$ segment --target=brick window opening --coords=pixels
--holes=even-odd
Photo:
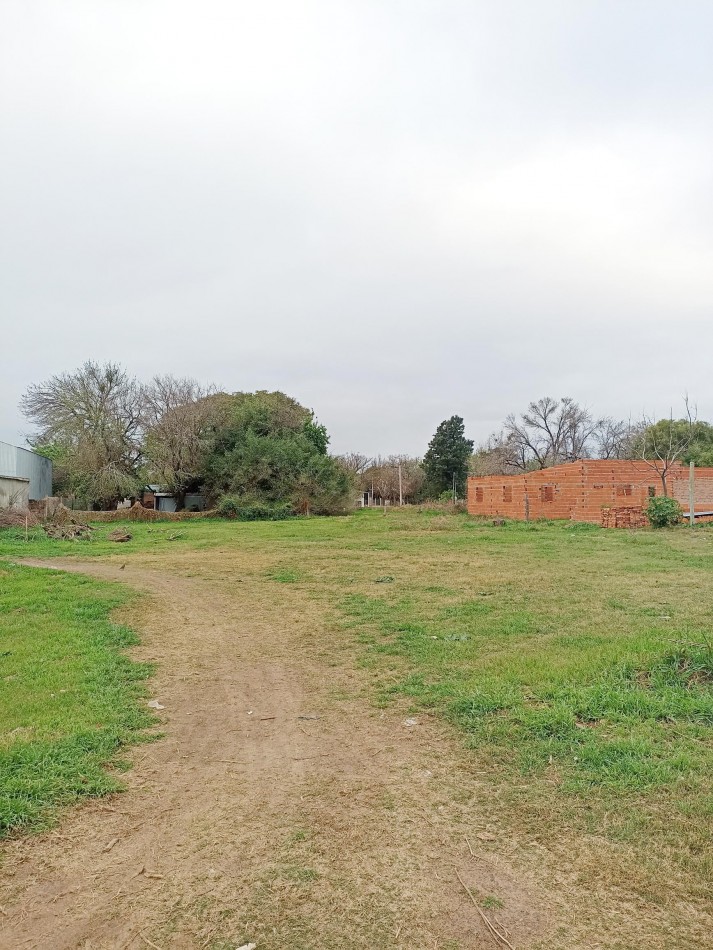
[[[509,503],[512,502],[512,486],[503,486],[503,502]]]
[[[629,483],[629,485],[618,485],[616,488],[616,496],[632,496],[632,487]]]
[[[600,490],[605,488],[604,484],[594,484],[593,487],[594,490]]]
[[[648,497],[652,498],[656,496],[656,487],[654,486],[648,486]]]
[[[475,493],[475,497],[476,503],[483,503],[484,493],[482,487],[476,487]]]
[[[540,498],[541,502],[552,502],[554,499],[554,486],[541,486],[539,490],[540,494]]]

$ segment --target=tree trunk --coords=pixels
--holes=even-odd
[[[666,472],[664,471],[660,473],[660,476],[662,484],[663,494],[664,497],[668,497],[667,483],[666,478]]]
[[[185,507],[186,489],[175,492],[175,496],[176,506],[176,511],[183,511]]]

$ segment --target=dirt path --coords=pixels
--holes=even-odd
[[[260,950],[328,950],[332,948],[492,948],[500,946],[458,880],[458,873],[516,949],[552,945],[548,897],[529,875],[504,858],[510,843],[494,836],[468,790],[479,780],[444,727],[422,716],[411,726],[396,712],[380,712],[356,695],[367,674],[347,664],[331,665],[318,609],[290,585],[270,584],[238,556],[222,570],[191,577],[186,565],[141,566],[134,560],[123,569],[109,562],[52,562],[47,565],[123,582],[148,594],[125,617],[143,636],[135,657],[158,662],[151,693],[163,704],[164,739],[132,750],[127,792],[108,802],[90,802],[68,813],[55,832],[7,844],[2,869],[0,948],[26,948],[228,948],[253,940]]]

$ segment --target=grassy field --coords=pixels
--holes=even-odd
[[[704,898],[713,876],[709,839],[713,812],[713,660],[710,632],[713,627],[713,528],[615,532],[569,523],[493,524],[464,516],[416,510],[359,513],[349,517],[262,524],[199,522],[131,526],[134,540],[120,547],[105,540],[114,525],[98,526],[92,541],[53,542],[35,533],[28,544],[19,530],[0,532],[0,555],[128,557],[239,546],[271,558],[264,583],[298,585],[329,617],[335,640],[324,645],[326,663],[353,662],[354,647],[373,702],[446,717],[470,748],[474,767],[487,781],[487,794],[497,802],[498,820],[547,846],[578,835],[605,840],[629,856],[617,869],[602,865],[601,873],[620,874],[622,886],[640,888],[661,901],[670,887],[693,898]],[[1,567],[0,624],[2,674],[9,684],[0,701],[1,748],[0,805],[6,826],[25,822],[42,813],[46,803],[99,792],[113,783],[99,767],[145,720],[136,703],[146,669],[131,665],[116,649],[128,642],[128,633],[106,620],[119,595],[91,581]],[[634,866],[640,869],[635,884],[626,878]]]
[[[131,631],[110,621],[109,612],[126,600],[126,594],[115,588],[79,577],[0,563],[0,833],[0,837],[14,830],[44,826],[57,806],[116,790],[121,785],[114,773],[122,766],[115,756],[121,747],[139,737],[140,730],[153,722],[147,711],[138,704],[150,668],[130,661],[121,651],[137,640]]]
[[[384,576],[375,578],[372,590],[344,594],[339,601],[344,626],[358,633],[381,703],[407,696],[414,709],[428,708],[450,719],[463,733],[477,763],[487,769],[514,824],[524,833],[546,843],[567,831],[614,840],[634,849],[645,867],[678,865],[695,891],[703,897],[713,876],[713,856],[709,845],[713,813],[713,649],[711,639],[713,604],[708,596],[713,568],[713,535],[705,531],[610,532],[580,524],[509,524],[499,529],[464,519],[455,527],[433,518],[434,535],[411,539],[406,520],[399,532],[397,515],[381,542],[394,559],[383,557]],[[415,542],[420,553],[401,560]]]

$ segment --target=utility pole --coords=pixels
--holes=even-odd
[[[453,494],[453,503],[455,504],[457,499],[456,494],[456,474],[454,471],[453,476],[452,488]]]
[[[691,527],[693,527],[695,522],[695,513],[694,509],[695,503],[695,485],[694,462],[692,459],[689,464],[689,522]]]
[[[399,492],[399,505],[403,507],[403,496],[402,473],[402,466],[400,461],[398,467]]]

